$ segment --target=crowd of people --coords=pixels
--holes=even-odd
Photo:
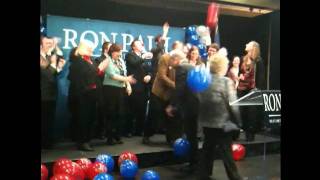
[[[152,144],[152,136],[157,133],[165,134],[167,143],[171,146],[176,139],[185,135],[191,144],[189,164],[186,168],[189,172],[200,166],[200,177],[205,178],[211,175],[214,158],[217,152],[221,152],[229,179],[241,179],[231,155],[231,145],[233,138],[231,134],[223,131],[222,124],[230,119],[230,112],[225,105],[225,101],[231,102],[257,88],[258,76],[264,76],[263,65],[261,61],[259,44],[254,41],[249,42],[245,47],[246,54],[241,58],[235,55],[230,64],[224,47],[220,49],[219,45],[214,43],[207,47],[208,59],[202,59],[196,46],[188,46],[179,41],[175,41],[170,52],[166,53],[164,47],[165,40],[169,30],[169,23],[164,23],[163,28],[163,34],[155,37],[156,47],[146,53],[142,41],[135,39],[131,44],[131,51],[122,59],[121,45],[115,43],[103,42],[101,57],[93,58],[94,43],[86,40],[81,41],[70,53],[69,58],[70,63],[68,78],[70,82],[68,101],[68,107],[71,114],[72,136],[79,150],[88,151],[95,151],[90,144],[91,139],[95,137],[106,139],[106,145],[123,144],[122,137],[141,136],[143,144]],[[48,134],[53,125],[57,92],[57,84],[56,77],[65,64],[65,60],[56,52],[58,48],[53,38],[47,37],[41,37],[40,63],[41,81],[42,148],[52,148],[53,141]],[[205,66],[212,76],[212,82],[208,89],[200,93],[195,93],[188,87],[186,79],[189,71],[198,66]],[[248,107],[231,106],[232,111],[236,115],[237,125],[245,130],[247,141],[253,141],[257,129],[257,119]],[[204,136],[203,153],[198,155],[198,128],[202,129]],[[214,150],[217,146],[220,151]]]

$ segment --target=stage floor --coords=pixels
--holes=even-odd
[[[281,180],[281,158],[280,154],[274,154],[272,155],[268,155],[264,157],[262,156],[249,157],[241,161],[237,161],[236,164],[238,168],[240,174],[243,178],[243,180]],[[147,170],[153,170],[159,173],[161,179],[166,180],[175,180],[179,179],[188,180],[195,180],[197,175],[193,174],[189,174],[182,172],[179,169],[186,164],[180,164],[178,165],[158,166],[149,168],[139,169],[139,173],[135,179],[139,180],[142,174]],[[211,176],[217,180],[228,180],[224,167],[222,160],[216,160],[214,163],[213,176]],[[116,180],[120,180],[121,178],[117,172],[111,175],[113,175]]]
[[[106,140],[93,139],[91,142],[92,147],[96,150],[92,152],[88,152],[77,150],[75,143],[68,141],[59,143],[55,145],[53,149],[49,150],[41,150],[41,163],[48,163],[53,162],[59,158],[64,157],[74,160],[81,158],[81,157],[94,158],[99,154],[109,154],[113,156],[117,156],[124,151],[130,151],[138,155],[141,154],[146,154],[150,153],[150,154],[162,152],[171,152],[173,148],[166,144],[166,140],[164,135],[159,134],[152,137],[151,140],[155,143],[151,145],[146,145],[142,144],[142,137],[136,137],[136,136],[129,138],[123,138],[124,144],[110,146],[105,144]],[[267,145],[271,143],[280,143],[280,139],[268,136],[262,135],[256,135],[256,140],[252,142],[246,142],[243,133],[241,133],[238,143],[240,143],[246,146],[250,146],[250,145],[254,146],[263,144]],[[199,147],[200,148],[202,147],[202,143],[200,140]]]

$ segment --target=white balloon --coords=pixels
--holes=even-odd
[[[198,35],[201,36],[202,36],[206,35],[208,30],[207,29],[205,26],[201,25],[199,26],[198,26],[196,30]]]
[[[211,38],[210,34],[208,35],[206,35],[200,38],[200,41],[207,46],[209,46],[211,43]]]

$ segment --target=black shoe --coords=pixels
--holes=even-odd
[[[106,143],[108,145],[115,145],[116,144],[113,139],[112,140],[111,138],[107,140]]]
[[[82,143],[84,144],[80,144],[78,147],[79,150],[88,151],[94,151],[94,149],[87,143]]]
[[[131,138],[132,136],[132,134],[130,133],[126,134],[125,133],[124,137]]]
[[[142,133],[138,132],[133,134],[135,135],[133,136],[142,136]]]
[[[120,137],[116,137],[118,138],[115,138],[115,144],[123,144],[123,142]]]
[[[151,143],[149,137],[143,137],[142,142],[142,143],[147,145]]]
[[[180,168],[180,171],[187,173],[192,173],[196,171],[197,169],[196,165],[191,165],[189,164]]]
[[[115,144],[122,144],[125,143],[121,140],[117,140],[116,139]]]

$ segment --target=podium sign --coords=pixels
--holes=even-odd
[[[264,125],[268,128],[276,128],[280,127],[281,123],[281,91],[279,90],[254,90],[240,98],[230,103],[231,106],[259,106],[259,107],[263,106],[264,120],[265,120]],[[261,116],[263,115],[261,111]]]
[[[268,91],[262,91],[262,97],[263,101],[266,126],[269,127],[277,127],[281,126],[281,94],[280,90],[272,90]]]

